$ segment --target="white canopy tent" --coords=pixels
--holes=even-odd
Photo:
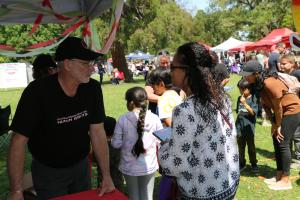
[[[210,49],[213,51],[218,52],[228,51],[228,50],[236,47],[241,45],[245,43],[247,43],[247,41],[241,41],[236,39],[232,37],[229,38],[229,39],[218,45]]]

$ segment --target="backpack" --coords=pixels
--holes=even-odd
[[[288,89],[288,92],[286,93],[292,93],[298,95],[300,91],[300,83],[297,78],[288,74],[278,72],[278,76],[279,80],[283,82]]]

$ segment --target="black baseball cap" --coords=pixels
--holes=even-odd
[[[55,60],[57,61],[61,61],[65,59],[77,59],[89,61],[95,60],[99,57],[104,55],[103,54],[95,52],[87,48],[87,46],[85,42],[81,38],[73,37],[69,37],[64,40],[64,41],[60,43],[56,50],[55,56]]]
[[[245,65],[244,64],[243,71],[240,72],[239,75],[244,76],[248,76],[256,72],[262,72],[262,68],[261,64],[258,61],[254,60],[250,60],[252,61],[248,61]]]

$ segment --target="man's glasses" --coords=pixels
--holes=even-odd
[[[171,62],[170,68],[171,72],[178,68],[179,69],[185,69],[189,67],[190,66],[182,64],[180,65],[175,65],[172,63]]]
[[[97,63],[96,62],[95,60],[89,61],[84,61],[77,59],[71,59],[69,60],[75,61],[87,66],[93,66]]]

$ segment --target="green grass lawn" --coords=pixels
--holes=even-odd
[[[235,200],[243,200],[241,199],[249,200],[291,200],[300,199],[300,181],[299,170],[291,169],[291,177],[294,189],[286,191],[275,191],[269,190],[267,186],[263,182],[261,177],[271,177],[275,171],[275,163],[273,151],[273,147],[270,132],[270,127],[262,127],[260,118],[258,121],[256,128],[256,139],[255,137],[257,151],[258,165],[260,169],[259,174],[252,174],[249,165],[242,173],[239,187]],[[135,79],[135,82],[131,83],[123,83],[119,85],[111,85],[106,78],[102,86],[103,90],[105,107],[107,115],[117,118],[125,112],[126,112],[126,104],[124,98],[126,90],[134,86],[140,86],[144,87],[144,80],[140,77]],[[1,149],[0,156],[0,200],[5,199],[8,189],[8,184],[6,168],[6,149]],[[6,105],[11,104],[13,113],[14,113],[18,101],[23,90],[19,89],[15,90],[0,91],[0,104],[3,108]],[[232,74],[230,83],[228,85],[234,88],[230,93],[234,110],[236,106],[236,100],[239,94],[236,84],[240,77]],[[26,171],[29,171],[30,167],[31,156],[27,152],[26,167]],[[159,176],[156,181],[155,194],[154,200],[156,198],[159,185]],[[94,78],[98,79],[97,74]]]

